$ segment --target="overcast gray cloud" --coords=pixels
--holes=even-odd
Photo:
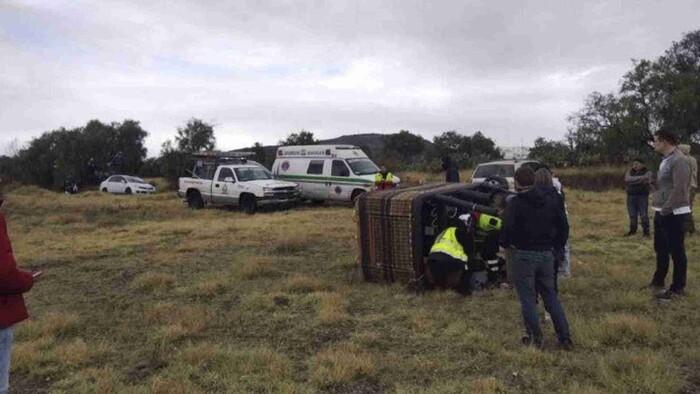
[[[304,128],[323,138],[358,132],[394,132],[405,128],[429,138],[448,129],[470,134],[479,129],[503,146],[529,144],[538,136],[564,138],[567,114],[579,108],[585,96],[593,90],[616,90],[620,77],[631,67],[630,58],[655,58],[688,31],[700,28],[700,0],[569,2],[565,1],[495,2],[471,1],[268,1],[192,2],[150,1],[12,1],[0,3],[0,120],[0,149],[15,139],[26,141],[54,128],[83,126],[88,120],[119,121],[129,118],[139,120],[150,134],[147,143],[151,156],[191,116],[214,122],[220,149],[246,147],[255,142],[274,143],[292,131]]]

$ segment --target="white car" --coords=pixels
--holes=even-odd
[[[490,179],[499,178],[507,180],[509,190],[515,190],[514,175],[516,170],[522,166],[529,166],[534,170],[539,167],[540,163],[536,161],[530,160],[518,161],[520,160],[504,160],[485,163],[478,165],[473,173],[471,183],[480,183]]]
[[[112,175],[100,184],[100,190],[105,193],[126,194],[153,194],[156,192],[156,188],[142,179],[137,177],[122,175]]]

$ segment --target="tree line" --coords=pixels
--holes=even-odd
[[[664,54],[653,60],[641,59],[632,61],[632,67],[621,79],[618,90],[606,93],[594,92],[588,95],[581,109],[569,115],[567,119],[569,126],[565,141],[550,141],[543,138],[537,139],[530,153],[532,157],[557,165],[621,164],[633,157],[638,157],[650,162],[659,160],[650,144],[654,132],[662,128],[667,129],[678,134],[683,142],[690,143],[699,149],[700,135],[700,29],[685,34],[680,41],[674,42]]]
[[[143,129],[138,121],[128,119],[121,122],[104,123],[98,120],[92,120],[82,127],[49,131],[34,139],[22,148],[17,147],[11,155],[0,157],[0,174],[22,183],[35,184],[48,189],[60,190],[67,182],[76,182],[82,186],[98,184],[108,176],[115,173],[155,177],[164,177],[175,187],[178,178],[186,174],[192,165],[191,152],[209,151],[217,149],[214,125],[192,117],[183,127],[178,127],[173,138],[162,144],[160,153],[157,157],[147,158],[145,144],[148,132]],[[374,161],[395,171],[406,170],[439,170],[442,156],[451,156],[460,167],[472,167],[480,162],[501,158],[502,154],[491,139],[478,132],[470,136],[453,131],[445,132],[434,138],[432,144],[419,135],[402,129],[399,133],[382,136],[381,149],[360,146]],[[279,145],[311,145],[319,143],[312,131],[302,130],[290,133],[285,139],[279,141]],[[252,159],[270,168],[275,157],[260,143],[256,143],[247,150],[253,153]]]

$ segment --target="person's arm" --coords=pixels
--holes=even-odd
[[[20,294],[30,290],[34,283],[34,278],[31,273],[24,271],[18,270],[14,257],[10,241],[7,232],[7,228],[4,215],[0,214],[0,294]]]
[[[506,215],[503,221],[503,225],[499,237],[499,245],[505,249],[508,249],[512,244],[515,227],[517,211],[517,197],[513,197],[508,203],[506,209]]]
[[[628,170],[625,176],[625,182],[628,184],[636,184],[645,183],[649,182],[651,175],[651,173],[649,172],[643,175],[637,176],[632,176],[631,174],[631,170]]]
[[[3,261],[0,262],[3,268],[0,272],[0,294],[4,295],[11,294],[20,294],[28,292],[33,286],[34,282],[34,278],[32,274],[18,269],[12,255],[5,255],[0,257]]]
[[[561,248],[565,246],[569,236],[569,226],[564,203],[563,199],[560,199],[558,202],[556,211],[554,219],[554,226],[556,230],[556,236],[554,242],[554,248]]]
[[[462,247],[464,252],[468,257],[468,258],[472,258],[474,254],[474,244],[473,231],[469,232],[464,225],[459,225],[456,230],[455,235],[458,241]]]
[[[674,207],[677,208],[688,204],[689,196],[690,170],[690,163],[682,157],[679,157],[673,164],[672,172],[673,182],[673,186],[670,194],[664,205],[662,206],[661,215],[667,215],[672,214]]]

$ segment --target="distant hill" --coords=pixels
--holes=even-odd
[[[318,145],[354,145],[362,148],[368,156],[375,158],[380,155],[384,148],[384,137],[388,136],[393,134],[366,133],[360,134],[345,135],[331,139],[319,140]],[[279,145],[263,146],[266,158],[274,158],[276,154]],[[434,148],[433,143],[424,139],[426,151],[432,151]],[[238,151],[250,151],[250,148],[245,148],[243,149],[238,149]]]

